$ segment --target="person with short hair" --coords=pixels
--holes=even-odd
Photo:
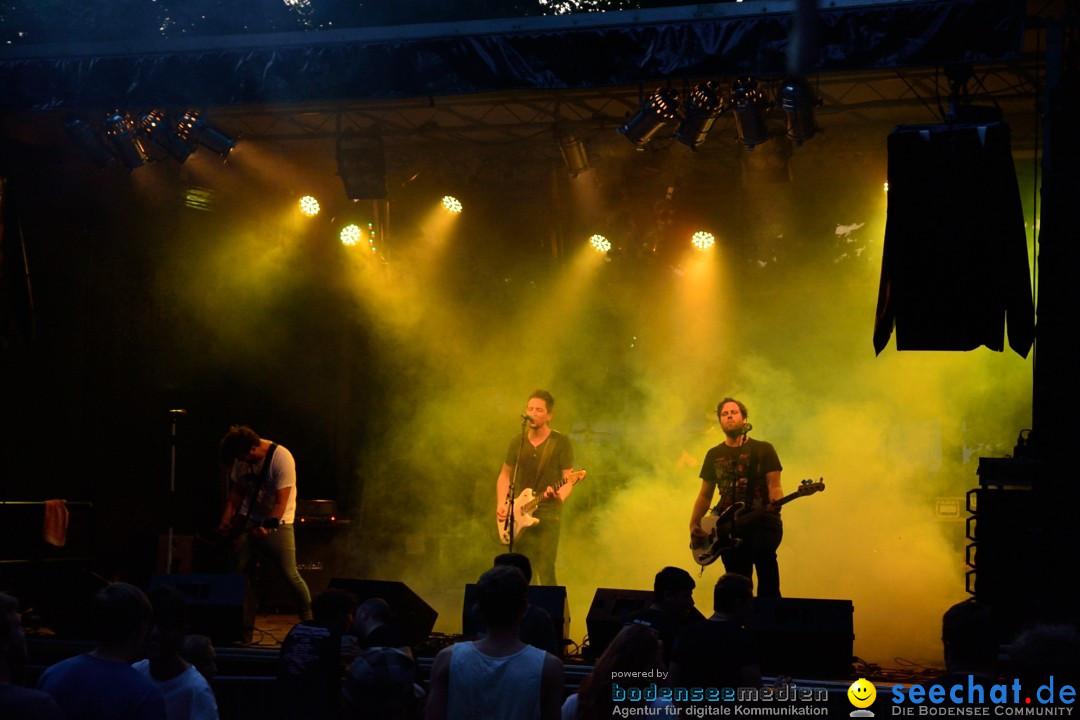
[[[458,643],[439,652],[432,666],[429,698],[425,718],[431,720],[557,720],[560,716],[564,682],[563,665],[555,656],[520,641],[520,625],[527,603],[527,582],[516,567],[497,566],[482,574],[477,583],[478,606],[487,626],[486,637],[475,641]]]
[[[528,398],[524,419],[527,424],[527,432],[524,437],[519,433],[511,439],[496,485],[496,522],[505,527],[509,517],[509,495],[511,479],[515,478],[515,504],[525,489],[531,490],[535,498],[542,498],[532,514],[539,522],[528,527],[515,528],[514,550],[530,557],[535,582],[541,585],[557,585],[556,564],[561,528],[562,505],[569,497],[575,484],[584,474],[573,470],[573,447],[568,436],[552,429],[550,424],[556,399],[547,390],[537,389]]]
[[[756,518],[737,525],[731,536],[740,542],[720,552],[726,572],[740,574],[751,580],[756,569],[759,597],[780,597],[780,582],[776,551],[783,537],[783,527],[779,507],[775,503],[783,498],[781,479],[782,467],[774,447],[770,443],[749,438],[748,409],[741,401],[727,397],[718,402],[716,413],[726,440],[707,452],[699,476],[702,482],[692,510],[690,529],[692,537],[703,538],[706,534],[700,523],[709,509],[714,493],[719,490],[720,498],[717,508],[727,511],[737,503],[744,503],[743,512],[762,511]]]
[[[762,680],[756,643],[745,626],[753,611],[752,583],[747,577],[732,573],[724,573],[714,585],[713,602],[714,613],[707,620],[689,625],[676,638],[672,654],[670,678],[673,687],[761,687]]]
[[[688,571],[683,569],[669,566],[659,571],[654,579],[653,600],[648,607],[630,616],[627,623],[644,625],[657,633],[663,645],[663,657],[665,664],[670,662],[672,647],[679,632],[691,622],[704,620],[703,616],[696,610],[692,592],[697,585]]]
[[[221,439],[219,451],[221,463],[228,469],[230,484],[229,492],[219,525],[219,532],[237,541],[232,560],[237,571],[250,577],[257,557],[261,556],[279,572],[291,589],[296,602],[299,619],[303,622],[312,618],[310,591],[296,564],[296,544],[293,523],[296,509],[297,485],[295,459],[288,449],[260,436],[247,426],[235,425]]]
[[[138,587],[117,581],[100,590],[91,601],[91,618],[95,633],[96,645],[94,650],[59,662],[46,669],[39,679],[37,688],[53,696],[67,720],[166,720],[165,696],[155,683],[131,667],[131,663],[141,657],[152,616],[152,607],[146,596]]]

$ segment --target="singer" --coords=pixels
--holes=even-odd
[[[725,398],[717,405],[717,415],[726,440],[707,452],[700,472],[701,486],[693,507],[690,523],[691,535],[705,536],[700,522],[709,508],[715,489],[720,489],[719,508],[724,509],[737,502],[745,503],[744,513],[760,509],[767,510],[735,529],[731,536],[742,541],[738,546],[723,551],[720,556],[727,572],[736,573],[751,579],[753,568],[757,573],[758,597],[780,597],[779,574],[776,551],[783,537],[783,526],[778,507],[771,504],[782,498],[781,477],[782,467],[775,449],[770,443],[749,438],[748,410],[740,400]]]
[[[573,449],[569,437],[549,427],[555,400],[549,391],[538,389],[531,394],[527,403],[523,432],[511,439],[497,482],[496,497],[497,524],[504,527],[508,517],[511,479],[514,480],[514,512],[516,525],[513,551],[527,555],[531,562],[534,583],[538,585],[557,585],[555,570],[561,526],[562,506],[572,491],[575,483],[585,473],[573,471]],[[532,512],[522,520],[521,514],[530,496],[543,498]],[[527,525],[533,518],[539,520],[537,524]]]

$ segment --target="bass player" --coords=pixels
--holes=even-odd
[[[726,571],[752,578],[752,570],[757,570],[758,597],[780,597],[779,574],[776,551],[783,537],[783,526],[778,507],[773,504],[782,499],[781,476],[782,466],[771,443],[747,438],[751,426],[746,422],[748,411],[742,402],[732,398],[725,398],[717,405],[717,415],[726,440],[707,452],[700,472],[701,486],[693,507],[689,530],[694,538],[706,536],[700,522],[708,510],[715,490],[720,489],[720,509],[730,508],[734,503],[744,503],[747,511],[765,508],[767,512],[737,528],[731,535],[742,542],[720,552]]]
[[[527,490],[526,497],[534,496],[541,498],[532,514],[539,523],[514,528],[514,551],[526,555],[532,563],[534,583],[538,585],[556,585],[555,567],[560,534],[562,505],[572,492],[574,485],[585,473],[573,471],[573,449],[569,437],[549,427],[555,400],[549,391],[538,389],[530,395],[523,420],[528,429],[511,440],[497,481],[496,498],[496,513],[500,529],[507,533],[504,542],[509,541],[509,504],[512,479],[515,503],[519,503],[521,494]]]

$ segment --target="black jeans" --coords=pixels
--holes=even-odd
[[[514,542],[514,551],[525,555],[529,558],[533,574],[532,585],[557,585],[555,570],[561,527],[560,518],[541,517],[539,523],[522,531]]]
[[[783,525],[779,517],[765,516],[736,531],[733,536],[744,541],[738,548],[722,551],[721,556],[726,571],[739,574],[753,580],[752,571],[756,567],[757,575],[757,597],[780,597],[780,583],[776,551],[783,537]]]
[[[247,533],[241,540],[235,555],[236,571],[251,578],[256,558],[261,556],[266,564],[272,565],[281,574],[292,590],[296,601],[298,614],[302,621],[311,619],[311,600],[309,588],[297,569],[295,536],[292,524],[284,524],[264,537],[257,537]],[[249,592],[249,597],[254,594]]]

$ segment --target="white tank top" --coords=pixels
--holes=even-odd
[[[476,650],[473,642],[463,642],[452,646],[449,674],[448,720],[539,720],[541,680],[546,651],[528,645],[517,653],[503,657],[491,657]]]

